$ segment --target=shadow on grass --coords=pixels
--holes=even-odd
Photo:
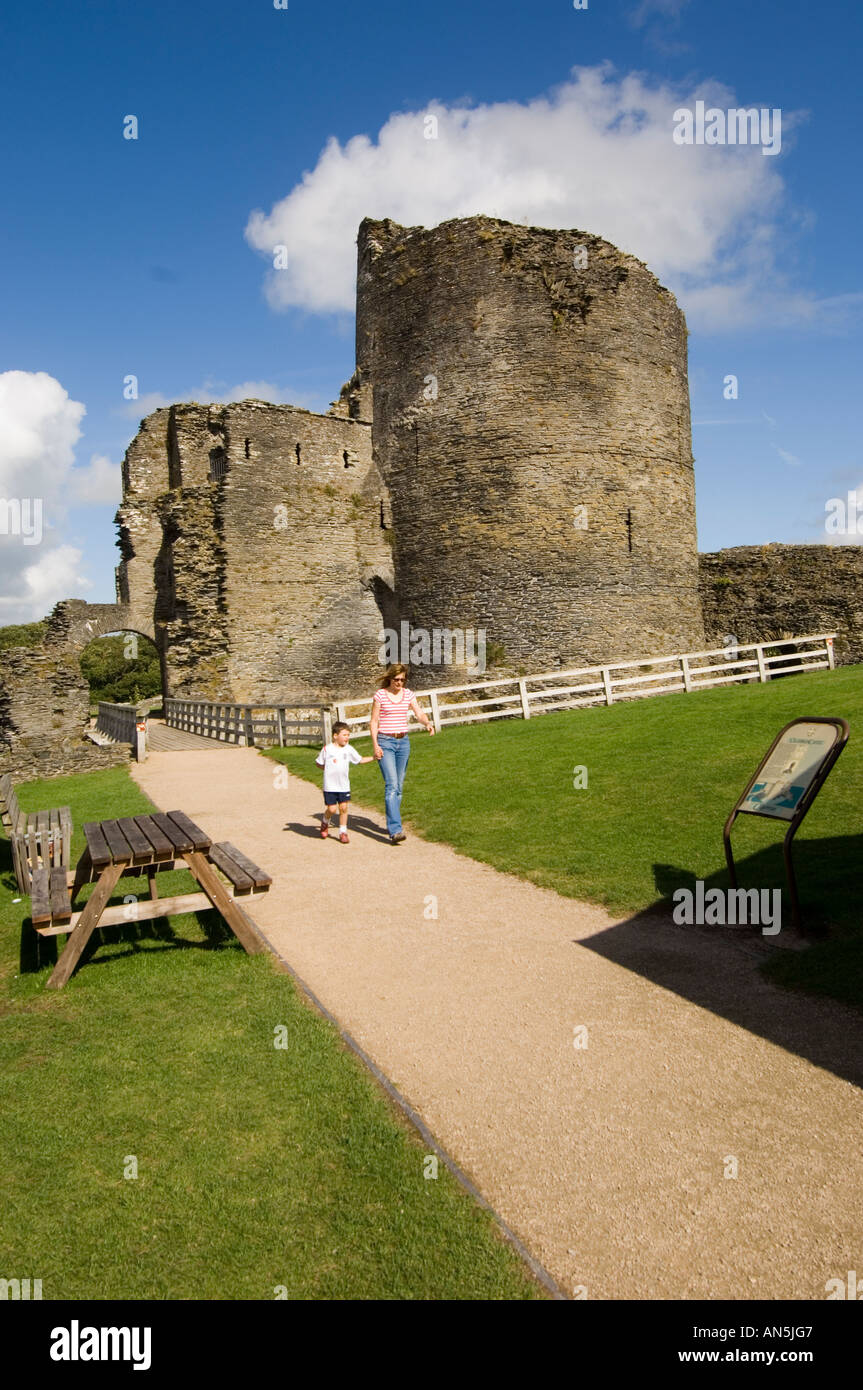
[[[208,951],[234,947],[242,951],[242,945],[215,908],[185,915],[196,924],[204,939],[198,939],[182,934],[182,929],[172,925],[167,917],[111,925],[94,930],[72,975],[86,965],[104,965],[146,950],[160,953],[164,951],[201,950]],[[38,934],[28,916],[22,924],[19,957],[20,975],[35,973],[55,964],[58,958],[57,936],[46,937]],[[113,949],[106,955],[98,957],[99,948],[106,946],[115,947],[123,945],[128,949]],[[65,946],[67,936],[61,938]]]
[[[790,901],[779,844],[736,859],[740,888],[782,888],[782,929],[779,935],[764,937],[758,928],[677,925],[673,920],[671,896],[677,888],[694,889],[696,874],[669,864],[654,865],[655,882],[662,898],[646,910],[578,944],[711,1012],[863,1088],[863,1032],[857,1012],[863,1000],[863,934],[860,930],[859,884],[863,835],[801,842],[793,851],[807,937],[790,933]],[[725,870],[704,879],[705,890],[730,886]],[[800,988],[779,990],[771,979]],[[766,967],[767,974],[753,968],[753,957]],[[813,988],[830,999],[800,991]]]
[[[861,920],[859,901],[861,870],[863,859],[863,835],[795,841],[791,845],[801,907],[802,927],[807,938],[820,941],[832,933],[857,929]],[[780,840],[742,858],[735,852],[739,887],[744,888],[782,889],[783,930],[791,923],[791,903]],[[675,890],[682,888],[694,889],[696,875],[687,869],[665,864],[654,864],[654,882],[661,899],[670,901]],[[731,884],[725,867],[704,879],[705,891],[715,887],[726,889]]]

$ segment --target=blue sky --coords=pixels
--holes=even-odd
[[[256,393],[324,410],[354,367],[349,281],[356,225],[363,213],[419,223],[474,211],[598,233],[648,262],[687,310],[700,547],[824,540],[825,503],[863,480],[857,419],[863,286],[858,248],[861,205],[857,119],[862,17],[856,5],[795,0],[591,0],[578,12],[569,0],[437,0],[424,6],[384,0],[369,6],[290,0],[285,11],[264,0],[36,5],[11,0],[0,23],[5,70],[0,102],[3,131],[2,301],[0,391],[0,487],[44,491],[45,541],[25,549],[20,537],[0,536],[0,623],[40,616],[59,597],[113,598],[115,469],[146,410],[176,398],[220,398],[250,383]],[[711,103],[782,110],[782,152],[673,146],[671,112],[698,96]],[[284,237],[291,271],[279,282],[267,248]],[[421,137],[422,112],[438,112],[441,134],[434,148]],[[123,399],[126,375],[138,377],[140,400]],[[123,139],[123,119],[138,117],[138,140]],[[740,398],[724,400],[723,380],[734,373]]]

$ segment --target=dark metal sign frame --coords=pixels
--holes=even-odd
[[[776,736],[726,821],[723,832],[724,849],[732,889],[738,888],[737,874],[731,846],[730,833],[738,814],[752,815],[767,819],[785,821],[785,818],[767,811],[757,811],[743,806],[762,771],[768,763],[774,751],[787,733],[796,726],[806,724],[831,725],[836,732],[836,736],[795,810],[783,842],[783,855],[792,903],[792,926],[801,931],[802,918],[796,880],[791,853],[791,844],[797,831],[829,774],[848,741],[850,733],[848,722],[843,717],[802,717],[790,721]]]

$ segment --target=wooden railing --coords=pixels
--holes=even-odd
[[[237,704],[169,698],[164,699],[164,715],[166,724],[177,729],[226,742],[247,746],[320,745],[332,739],[332,718],[329,706],[321,704]]]
[[[96,724],[96,730],[112,742],[134,745],[136,741],[136,723],[139,717],[137,706],[130,704],[117,704],[106,702],[99,702]]]
[[[798,672],[834,668],[834,632],[667,656],[657,656],[599,666],[417,691],[417,700],[438,731],[444,726],[511,717],[527,719],[549,711],[616,702],[666,693],[688,693],[714,686],[746,682],[761,682]],[[354,733],[368,733],[371,701],[368,696],[336,704],[338,719],[346,722]],[[413,720],[409,721],[410,730],[421,727]]]

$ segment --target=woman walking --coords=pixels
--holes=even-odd
[[[378,760],[385,783],[385,801],[387,828],[392,845],[402,842],[407,838],[402,828],[400,808],[405,773],[410,754],[410,742],[407,730],[408,714],[413,713],[417,720],[433,735],[435,730],[428,718],[419,706],[414,693],[406,687],[407,668],[401,663],[389,665],[374,696],[370,724],[374,756]]]

